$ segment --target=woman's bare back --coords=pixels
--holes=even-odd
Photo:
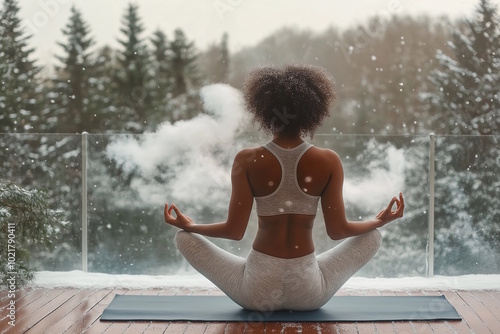
[[[310,254],[315,250],[312,238],[312,231],[315,215],[291,214],[283,214],[272,216],[258,216],[259,227],[253,246],[254,250],[270,255],[283,258],[294,258]],[[281,178],[281,167],[275,156],[262,146],[250,151],[247,167],[248,180],[254,196],[259,197],[268,195],[274,192],[280,184]],[[310,147],[301,158],[297,167],[297,182],[301,189],[308,195],[321,196],[331,177],[331,169],[328,165],[328,160],[325,156],[325,150],[314,147]]]

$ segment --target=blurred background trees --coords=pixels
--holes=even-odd
[[[145,35],[138,5],[130,4],[123,15],[119,40],[120,48],[115,50],[108,47],[96,48],[91,30],[78,8],[72,7],[69,21],[63,31],[66,40],[57,42],[61,48],[53,77],[42,76],[33,55],[33,50],[28,47],[29,36],[24,35],[16,0],[4,0],[0,43],[3,56],[0,61],[3,84],[0,102],[3,108],[0,117],[3,133],[21,132],[114,133],[118,132],[139,133],[154,128],[149,120],[161,121],[191,118],[198,113],[192,110],[179,111],[165,108],[175,98],[191,94],[208,83],[224,82],[240,89],[248,69],[259,65],[298,62],[323,66],[334,75],[340,101],[333,107],[331,120],[322,129],[323,133],[390,134],[426,134],[431,131],[444,134],[495,134],[498,129],[498,49],[500,43],[497,8],[485,0],[479,1],[476,13],[469,19],[451,22],[445,18],[394,16],[388,18],[374,17],[363,24],[340,31],[333,26],[321,33],[287,27],[278,30],[257,44],[234,53],[229,52],[230,34],[224,33],[219,42],[200,51],[181,29],[174,30],[170,35],[158,29],[150,36]]]

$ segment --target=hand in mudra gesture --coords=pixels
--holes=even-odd
[[[173,204],[169,207],[168,203],[165,204],[164,212],[165,222],[168,224],[172,225],[181,229],[186,230],[188,229],[195,224],[192,219],[188,216],[184,214]],[[175,213],[175,217],[172,212],[173,210]]]
[[[404,199],[402,193],[399,194],[399,200],[397,197],[393,197],[386,209],[381,211],[380,212],[376,217],[377,219],[381,220],[384,225],[390,222],[399,218],[403,217],[404,207]],[[393,208],[394,204],[396,204],[396,208],[394,211]]]

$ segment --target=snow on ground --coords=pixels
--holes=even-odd
[[[81,271],[55,272],[43,271],[35,273],[35,280],[28,286],[36,288],[69,288],[92,289],[117,288],[135,289],[168,288],[202,288],[215,289],[214,285],[200,274],[155,276],[145,275],[116,275],[100,273],[89,273]],[[435,276],[430,278],[422,277],[390,278],[373,278],[353,277],[344,285],[343,289],[354,290],[386,290],[401,291],[424,290],[428,291],[465,290],[500,290],[500,275],[465,275],[463,276]]]

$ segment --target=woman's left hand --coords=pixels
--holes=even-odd
[[[194,225],[193,221],[189,216],[185,215],[173,204],[169,207],[167,202],[165,205],[164,212],[165,221],[166,223],[174,226],[184,230],[189,230],[190,227]],[[172,213],[172,209],[175,213],[175,218]]]

